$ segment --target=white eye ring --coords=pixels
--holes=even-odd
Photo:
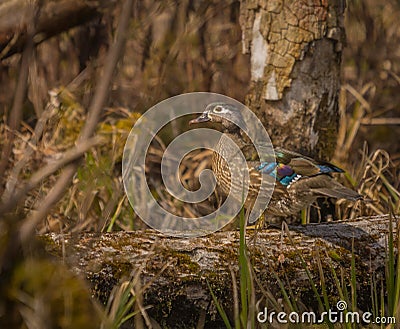
[[[213,111],[217,113],[218,113],[222,112],[223,108],[220,106],[216,106]]]

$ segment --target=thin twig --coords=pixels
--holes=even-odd
[[[100,114],[105,102],[116,66],[121,55],[125,43],[127,32],[129,28],[129,21],[132,9],[133,0],[126,0],[122,7],[121,14],[119,18],[119,24],[116,33],[116,39],[105,59],[105,64],[104,73],[95,91],[92,103],[89,107],[88,115],[86,123],[78,140],[78,145],[90,137],[95,131]],[[21,228],[20,236],[22,242],[26,241],[32,234],[36,226],[49,212],[52,206],[61,199],[67,186],[71,183],[72,178],[78,167],[78,162],[74,162],[66,167],[52,189],[45,198],[38,202],[39,207],[26,218]]]
[[[63,196],[65,192],[65,188],[71,181],[71,179],[75,173],[78,166],[76,162],[74,164],[66,167],[58,179],[54,186],[46,196],[45,198],[40,201],[40,207],[30,213],[29,217],[25,218],[20,230],[19,235],[21,243],[22,244],[29,240],[32,236],[36,226],[48,213],[51,207]]]
[[[0,207],[0,213],[5,213],[16,207],[25,196],[30,191],[38,185],[42,181],[46,178],[53,174],[58,170],[62,168],[66,165],[78,159],[93,146],[97,145],[101,142],[101,138],[95,137],[79,144],[75,147],[65,152],[61,158],[58,161],[51,163],[34,173],[29,180],[17,193],[11,194],[8,198],[4,200]]]
[[[18,183],[18,177],[21,171],[26,165],[28,163],[33,152],[36,151],[36,146],[38,141],[42,135],[47,122],[53,115],[58,108],[57,104],[57,100],[53,98],[57,95],[50,94],[51,98],[50,101],[46,107],[45,111],[43,111],[36,124],[35,129],[30,139],[30,140],[25,141],[27,145],[23,158],[13,167],[6,184],[6,189],[2,197],[3,202],[11,198],[13,192]]]
[[[345,85],[344,88],[345,89],[352,94],[369,113],[371,112],[371,108],[369,102],[365,99],[364,94],[370,89],[376,87],[371,83],[369,83],[364,86],[363,87],[361,92],[358,92],[355,88],[348,84]]]
[[[33,41],[33,37],[35,30],[35,23],[37,15],[37,8],[34,3],[32,6],[32,14],[30,18],[30,24],[28,24],[28,30],[27,43],[22,54],[21,63],[18,79],[13,102],[9,117],[9,126],[12,131],[16,131],[19,127],[22,117],[22,110],[27,91],[28,83],[29,67],[34,48]],[[4,173],[7,169],[14,139],[14,134],[8,130],[5,134],[4,144],[0,160],[0,172]],[[1,193],[4,185],[0,184],[0,193]]]
[[[361,119],[361,124],[364,125],[400,125],[400,118],[365,118]]]

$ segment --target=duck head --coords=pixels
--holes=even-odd
[[[245,128],[245,124],[241,113],[239,108],[234,105],[221,102],[217,102],[209,104],[201,115],[197,118],[190,121],[189,124],[194,124],[206,122],[210,122],[221,123],[224,129],[229,132],[233,132],[238,131]]]

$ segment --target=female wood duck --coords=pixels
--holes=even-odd
[[[260,190],[261,178],[274,179],[274,190],[266,211],[267,214],[282,216],[295,214],[312,203],[319,197],[325,197],[342,198],[355,201],[363,198],[360,194],[342,185],[331,177],[331,173],[340,173],[344,171],[328,162],[318,161],[300,154],[280,148],[274,148],[275,154],[269,161],[260,162],[254,156],[255,150],[247,136],[234,122],[244,122],[241,112],[235,105],[218,102],[208,105],[203,113],[198,118],[191,120],[190,124],[206,122],[216,122],[222,124],[224,134],[222,136],[213,154],[212,161],[212,169],[216,177],[218,185],[224,194],[228,195],[231,190],[231,176],[228,164],[219,154],[226,154],[226,148],[228,147],[227,138],[233,140],[239,147],[247,161],[248,170],[250,179],[249,188],[249,193],[245,202],[245,208],[251,207]],[[243,187],[236,186],[238,190]]]

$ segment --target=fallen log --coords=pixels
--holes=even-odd
[[[63,259],[74,272],[85,277],[91,284],[93,295],[105,303],[113,287],[124,278],[128,278],[133,270],[140,271],[141,287],[148,285],[143,292],[143,305],[152,305],[146,312],[159,323],[176,328],[181,327],[183,323],[188,327],[196,325],[198,319],[206,313],[206,322],[217,327],[221,323],[211,296],[209,285],[228,314],[232,315],[234,298],[232,276],[239,282],[238,254],[239,250],[239,232],[234,231],[218,232],[207,236],[188,239],[171,238],[153,230],[109,233],[51,234],[41,236],[49,253]],[[356,220],[325,223],[302,226],[290,226],[289,230],[267,229],[256,232],[247,232],[247,247],[255,282],[254,287],[258,300],[265,296],[259,307],[263,309],[268,293],[278,297],[282,295],[279,280],[289,289],[289,284],[293,296],[309,309],[319,310],[311,282],[321,291],[321,282],[325,281],[327,292],[334,306],[339,299],[337,285],[332,274],[334,271],[341,281],[349,284],[352,258],[355,262],[357,285],[357,307],[364,311],[371,310],[371,284],[373,275],[384,278],[384,273],[390,218],[386,215],[360,218]],[[393,218],[393,232],[399,224]],[[394,233],[395,242],[398,238],[396,231]],[[307,270],[311,275],[311,280],[307,274]]]

